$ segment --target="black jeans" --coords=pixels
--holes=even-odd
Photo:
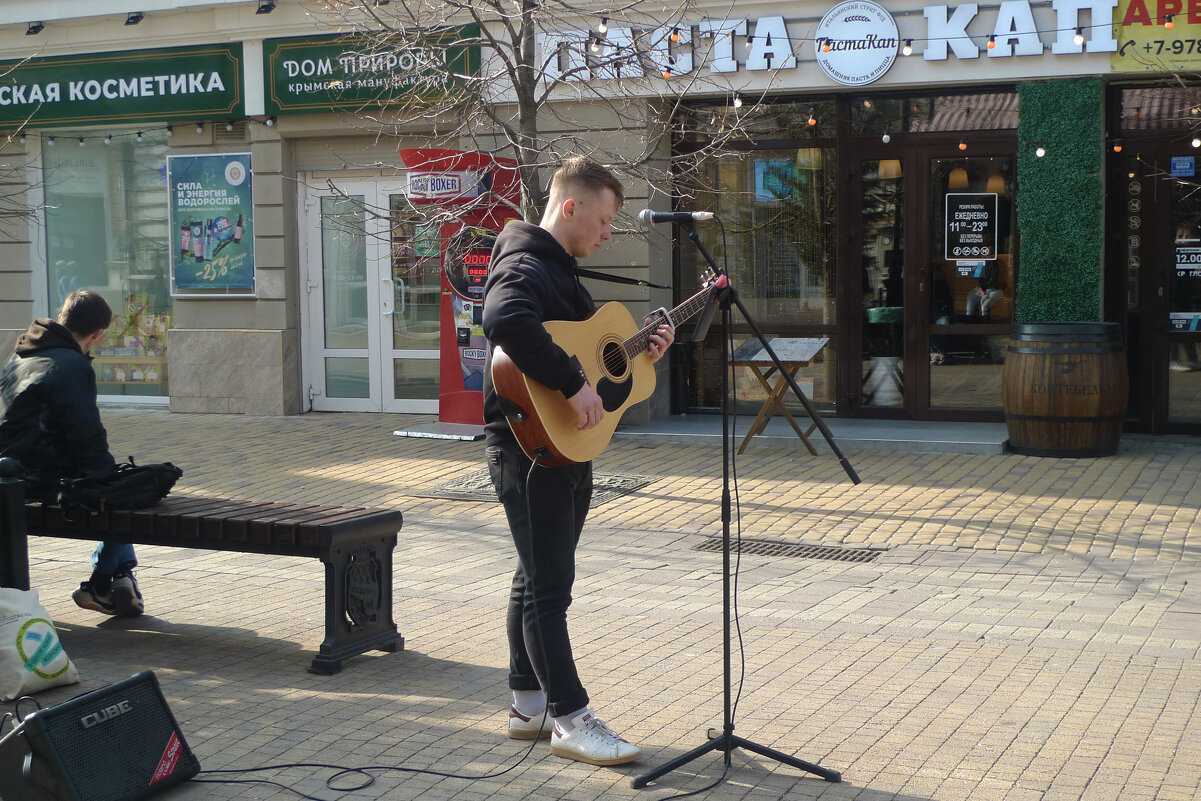
[[[575,551],[589,508],[592,490],[592,467],[590,462],[558,468],[536,467],[530,479],[528,505],[525,486],[532,462],[515,443],[489,446],[486,451],[492,482],[505,509],[518,558],[509,599],[507,625],[510,659],[509,688],[516,690],[545,690],[550,716],[564,715],[587,706],[590,700],[577,675],[568,634],[566,614],[570,604],[575,572]]]

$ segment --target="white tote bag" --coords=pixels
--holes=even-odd
[[[77,669],[64,650],[48,614],[39,602],[37,592],[33,590],[26,591],[9,588],[0,588],[0,699],[5,701],[31,694],[56,686],[77,683],[79,679]]]

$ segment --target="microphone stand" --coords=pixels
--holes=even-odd
[[[725,752],[724,765],[730,768],[732,749],[741,748],[816,775],[831,783],[841,782],[841,773],[788,755],[734,734],[732,703],[731,611],[730,530],[731,523],[730,452],[729,336],[732,320],[731,306],[737,307],[759,341],[823,435],[853,484],[861,483],[859,477],[837,446],[830,431],[778,357],[738,297],[735,290],[701,242],[692,221],[680,222],[689,229],[688,235],[715,274],[726,278],[725,287],[713,288],[722,313],[722,424],[723,486],[721,506],[723,541],[723,696],[724,718],[722,731],[700,746],[631,780],[631,786],[637,789],[711,751],[717,750]],[[704,338],[707,322],[698,326],[694,340]],[[705,314],[702,320],[711,319],[711,314]]]

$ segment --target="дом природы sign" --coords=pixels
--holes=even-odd
[[[252,176],[250,153],[169,156],[167,165],[170,194],[170,223],[175,239],[172,255],[173,295],[235,294],[253,295],[254,285]]]

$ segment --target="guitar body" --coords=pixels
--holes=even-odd
[[[501,399],[510,427],[526,455],[533,460],[544,447],[550,456],[539,464],[553,467],[592,460],[606,448],[624,411],[652,394],[656,383],[654,367],[646,351],[629,360],[621,343],[640,330],[622,303],[611,302],[603,305],[585,321],[551,321],[543,324],[553,341],[578,361],[589,383],[602,399],[606,414],[596,426],[586,430],[576,429],[576,415],[564,395],[525,376],[499,347],[494,348],[491,369],[494,389]]]

